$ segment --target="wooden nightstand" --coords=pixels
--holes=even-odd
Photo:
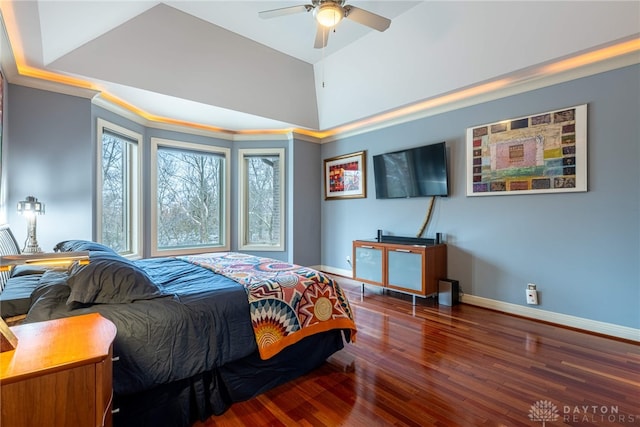
[[[61,319],[15,326],[10,328],[19,339],[17,349],[0,353],[0,425],[32,427],[46,426],[57,427],[112,426],[111,408],[112,392],[112,343],[116,335],[116,328],[113,323],[97,314],[88,314]]]

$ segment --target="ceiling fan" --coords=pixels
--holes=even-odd
[[[317,22],[317,28],[314,46],[316,48],[324,48],[327,44],[329,32],[333,28],[344,18],[350,19],[358,23],[382,32],[390,26],[391,20],[363,9],[349,5],[345,5],[346,0],[312,0],[312,4],[293,6],[259,12],[261,18],[266,19],[304,12],[313,12]]]

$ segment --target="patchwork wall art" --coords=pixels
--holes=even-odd
[[[467,129],[467,196],[505,195],[564,192],[587,192],[587,104],[557,110],[473,127]]]

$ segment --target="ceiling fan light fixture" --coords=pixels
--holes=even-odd
[[[333,2],[327,2],[319,5],[315,10],[315,17],[318,23],[323,26],[330,28],[336,25],[341,21],[344,16],[344,10],[340,5]]]

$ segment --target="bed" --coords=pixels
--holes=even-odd
[[[149,425],[160,426],[187,426],[216,414],[221,414],[234,402],[246,400],[314,369],[355,337],[356,328],[349,303],[339,285],[329,277],[313,269],[239,253],[215,253],[184,257],[156,258],[130,261],[99,243],[80,240],[69,240],[56,245],[56,251],[90,251],[89,265],[74,264],[67,269],[19,269],[7,280],[5,289],[31,289],[25,323],[95,312],[112,321],[118,327],[114,346],[113,382],[114,394],[114,423],[115,427]]]

